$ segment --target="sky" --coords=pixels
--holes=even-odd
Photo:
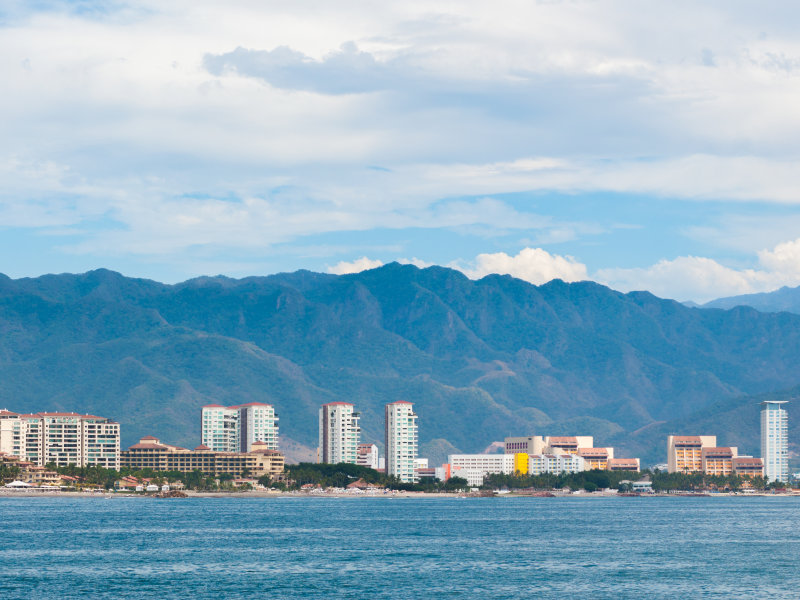
[[[298,270],[349,273],[395,261],[456,268],[473,278],[504,272],[539,285],[553,278],[596,281],[622,291],[648,290],[661,297],[696,301],[800,285],[800,4],[795,2],[691,1],[424,1],[114,0],[2,0],[0,18],[0,271],[13,278],[104,268],[170,283],[202,275],[248,276]]]

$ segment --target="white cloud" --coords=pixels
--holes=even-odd
[[[723,266],[713,259],[702,257],[686,256],[670,260],[662,260],[651,266],[644,268],[611,268],[601,269],[594,274],[594,278],[599,282],[621,291],[647,290],[660,297],[701,302],[705,302],[719,297],[749,293],[762,288],[772,289],[775,279],[770,274],[753,270],[738,270]]]
[[[0,76],[12,94],[0,95],[4,125],[0,143],[0,227],[71,227],[85,234],[70,250],[102,258],[118,253],[180,263],[180,255],[201,246],[251,252],[319,234],[387,228],[446,228],[482,238],[514,230],[534,245],[571,242],[587,232],[592,224],[554,222],[544,207],[514,206],[491,197],[501,193],[535,190],[626,192],[676,198],[799,204],[800,47],[794,27],[800,9],[787,2],[768,10],[743,3],[644,0],[636,11],[619,1],[501,3],[500,7],[475,0],[433,6],[421,0],[378,3],[365,10],[363,1],[312,2],[177,0],[103,3],[103,10],[78,10],[69,2],[26,3],[15,0],[0,26]],[[686,256],[640,272],[617,270],[619,282],[655,281],[680,267],[711,274],[727,289],[764,286],[774,273],[792,274],[785,249],[765,253],[753,276]],[[548,257],[487,255],[469,269],[503,269],[537,281],[549,275],[583,277],[579,261],[543,251]],[[483,195],[478,201],[448,200]],[[420,253],[408,245],[397,253]]]
[[[339,275],[357,273],[362,271],[380,267],[384,264],[382,261],[369,259],[369,258],[365,256],[350,262],[342,261],[326,270],[330,273]]]
[[[401,264],[410,264],[422,269],[433,266],[435,264],[415,257],[410,258],[412,259],[404,258],[400,258],[396,261]]]
[[[490,274],[508,274],[534,284],[542,284],[556,278],[570,282],[588,279],[586,266],[576,261],[573,257],[553,255],[540,248],[525,248],[515,256],[510,256],[503,252],[478,255],[473,264],[468,266],[450,265],[463,271],[470,278],[477,279]]]
[[[777,245],[774,249],[758,251],[759,268],[734,268],[726,266],[708,257],[684,256],[669,260],[661,260],[647,267],[633,268],[604,268],[590,274],[584,264],[570,256],[553,255],[540,248],[524,248],[515,257],[505,253],[479,254],[471,264],[453,263],[447,266],[459,269],[471,278],[475,279],[491,274],[507,274],[538,285],[557,278],[567,281],[593,280],[623,292],[647,290],[660,297],[681,300],[691,300],[702,303],[721,297],[770,291],[785,285],[800,285],[800,238]]]
[[[781,243],[771,250],[758,251],[759,268],[738,269],[725,266],[710,258],[690,256],[679,257],[672,260],[664,260],[645,268],[607,268],[598,270],[592,278],[620,291],[647,290],[660,297],[705,302],[722,297],[771,291],[783,286],[800,286],[800,237],[796,240]]]
[[[769,271],[780,274],[785,277],[787,281],[791,281],[796,282],[800,281],[800,238],[795,240],[784,242],[778,245],[772,250],[763,250],[758,253],[759,261],[762,266]]]

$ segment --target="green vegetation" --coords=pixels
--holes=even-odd
[[[302,463],[297,465],[286,465],[286,471],[291,483],[289,489],[297,489],[306,484],[318,485],[323,488],[329,487],[344,488],[351,483],[362,480],[366,483],[373,484],[392,490],[430,492],[455,491],[467,488],[466,480],[456,477],[443,483],[437,480],[427,481],[416,483],[403,483],[394,477],[385,475],[367,467],[344,463],[330,464]]]
[[[20,473],[20,468],[15,465],[4,464],[0,464],[0,484],[7,483],[17,479]]]
[[[505,475],[497,474],[486,476],[483,488],[488,489],[506,488],[512,490],[530,489],[541,490],[554,490],[563,489],[593,491],[600,489],[616,489],[622,492],[632,491],[632,486],[622,484],[623,481],[637,481],[645,477],[651,481],[654,492],[719,490],[717,491],[738,491],[745,487],[745,481],[755,490],[761,490],[776,486],[767,484],[763,478],[750,479],[734,475],[728,476],[710,476],[699,473],[688,474],[644,471],[640,472],[610,471],[593,470],[570,474],[514,475]]]

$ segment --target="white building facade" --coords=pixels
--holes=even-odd
[[[120,465],[120,427],[118,423],[103,417],[73,413],[46,412],[31,414],[17,414],[3,410],[0,422],[0,447],[2,451],[40,466],[44,466],[51,463],[60,466],[74,465],[80,467],[95,465],[118,470]]]
[[[360,437],[359,414],[355,412],[353,404],[344,402],[334,402],[323,405],[319,411],[319,436],[318,459],[319,463],[328,463],[332,464],[343,463],[358,464],[358,454]]]
[[[788,453],[788,415],[783,405],[787,401],[763,401],[761,405],[761,456],[763,460],[764,475],[769,481],[788,482],[789,478]]]
[[[583,457],[575,454],[562,454],[558,455],[550,454],[539,454],[535,455],[529,455],[529,474],[536,476],[545,473],[561,474],[564,473],[568,474],[577,473],[585,470],[585,462]]]
[[[405,401],[399,401],[385,405],[385,431],[386,471],[387,475],[397,477],[400,481],[408,483],[417,481],[414,465],[418,452],[418,429],[417,416],[413,411],[413,403]]]
[[[250,403],[243,405],[226,407],[218,404],[205,405],[201,410],[201,443],[216,452],[249,452],[254,442],[260,441],[266,443],[266,449],[278,450],[278,418],[272,405],[263,403]]]
[[[447,456],[451,471],[451,477],[464,477],[470,486],[478,486],[482,485],[486,476],[490,474],[513,474],[515,470],[515,454],[456,454]]]

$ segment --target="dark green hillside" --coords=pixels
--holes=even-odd
[[[16,280],[0,277],[0,406],[15,410],[73,409],[111,416],[123,423],[123,446],[146,432],[189,447],[199,443],[199,406],[209,402],[232,404],[263,400],[277,405],[282,435],[302,444],[315,447],[318,405],[337,399],[358,404],[366,441],[383,439],[383,404],[400,398],[416,402],[422,444],[478,452],[505,435],[537,433],[596,434],[598,443],[625,442],[627,432],[637,432],[628,447],[657,461],[664,435],[654,423],[684,419],[715,404],[732,407],[743,395],[771,392],[800,384],[800,315],[761,313],[741,307],[729,311],[691,308],[644,293],[623,294],[591,282],[568,284],[557,280],[538,287],[507,276],[490,276],[475,282],[454,270],[393,264],[354,275],[337,276],[303,272],[239,279],[204,277],[171,286],[101,270],[79,275],[56,275]],[[734,418],[718,434],[736,432]]]

